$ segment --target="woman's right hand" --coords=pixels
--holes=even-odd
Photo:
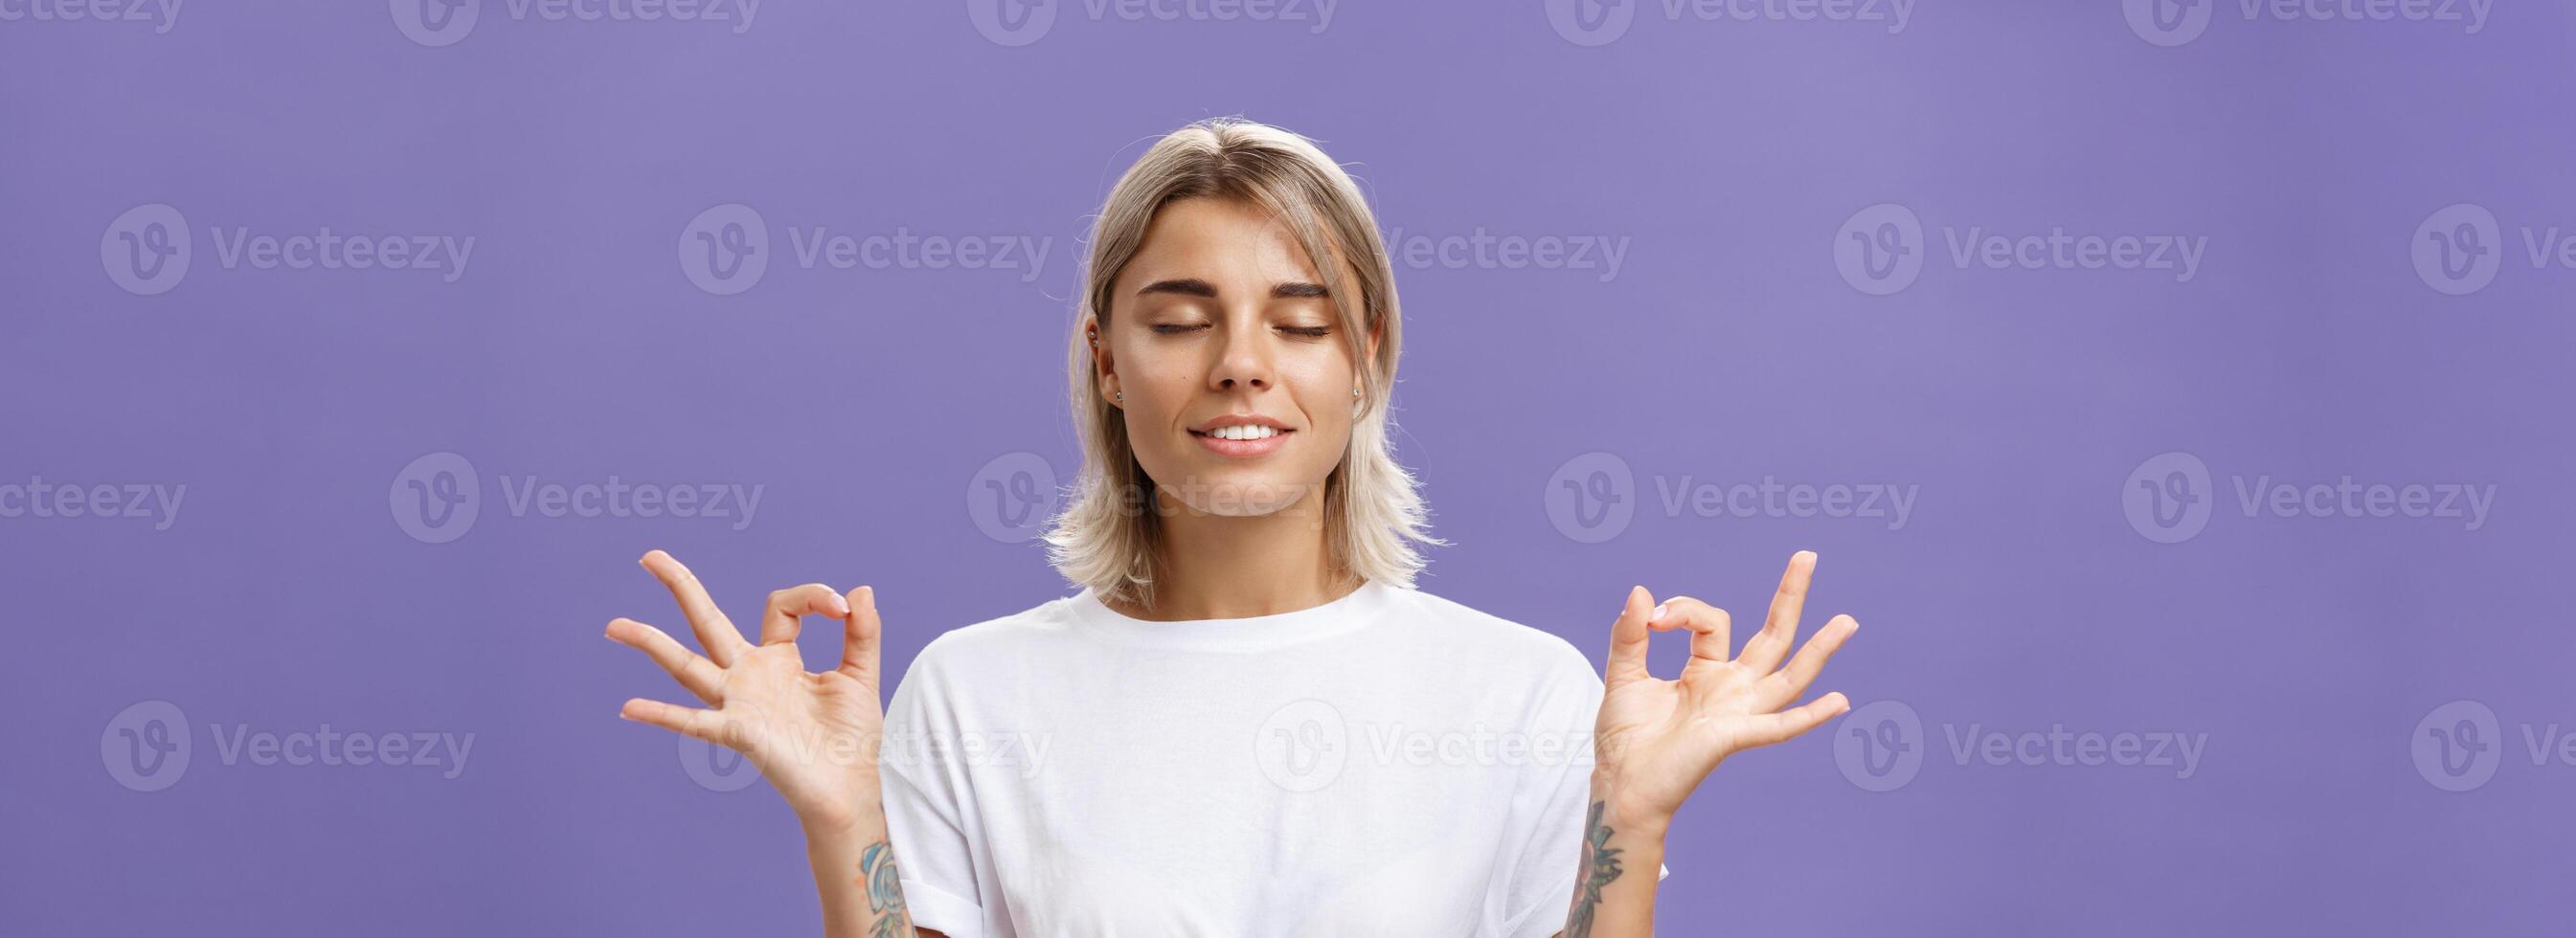
[[[636,697],[625,702],[620,717],[661,727],[734,749],[751,761],[792,806],[809,832],[842,830],[880,807],[876,757],[883,726],[879,670],[881,626],[869,587],[860,586],[845,597],[818,583],[776,591],[769,596],[758,645],[751,643],[717,607],[693,573],[664,551],[654,550],[639,562],[670,590],[707,654],[701,657],[655,626],[622,617],[608,623],[606,637],[646,653],[708,707],[701,709]],[[795,642],[805,615],[827,615],[845,622],[845,642],[840,667],[823,673],[806,672]]]

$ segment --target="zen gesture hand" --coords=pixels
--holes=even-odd
[[[657,627],[622,617],[608,623],[606,637],[646,653],[708,707],[701,709],[639,698],[626,701],[620,717],[697,737],[741,752],[783,794],[809,830],[845,827],[879,796],[876,757],[884,719],[878,691],[881,626],[869,587],[858,587],[845,597],[818,583],[770,593],[756,646],[715,605],[692,572],[669,555],[657,549],[640,560],[673,594],[706,654],[696,654]],[[803,615],[839,617],[846,624],[840,668],[822,673],[806,672],[795,643]]]
[[[1709,773],[1734,752],[1789,740],[1848,710],[1848,700],[1838,692],[1792,708],[1829,659],[1858,626],[1848,614],[1834,617],[1782,667],[1795,637],[1816,555],[1802,551],[1792,556],[1762,628],[1730,659],[1729,613],[1692,598],[1675,597],[1658,606],[1643,586],[1633,589],[1616,624],[1605,670],[1605,696],[1596,721],[1596,782],[1606,784],[1614,815],[1638,821],[1666,821]],[[1690,630],[1691,658],[1676,680],[1662,680],[1647,673],[1647,651],[1652,631]]]

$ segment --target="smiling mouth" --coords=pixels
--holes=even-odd
[[[1296,431],[1256,425],[1240,425],[1218,428],[1212,431],[1189,430],[1193,436],[1212,439],[1241,441],[1260,440],[1289,434]]]

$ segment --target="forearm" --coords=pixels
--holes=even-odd
[[[1668,817],[1623,816],[1614,792],[1596,775],[1586,816],[1575,891],[1563,934],[1564,938],[1652,938],[1654,909]]]
[[[858,815],[845,824],[805,824],[809,857],[821,902],[825,932],[831,938],[915,938],[916,932],[908,915],[879,797],[863,798]]]

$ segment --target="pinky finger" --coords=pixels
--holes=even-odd
[[[641,698],[635,698],[627,701],[621,708],[620,717],[627,720],[652,725],[710,742],[722,742],[719,738],[722,718],[716,711],[682,706]]]
[[[1792,739],[1849,710],[1848,699],[1839,692],[1833,692],[1799,707],[1755,717],[1744,738],[1746,748],[1772,745]]]

